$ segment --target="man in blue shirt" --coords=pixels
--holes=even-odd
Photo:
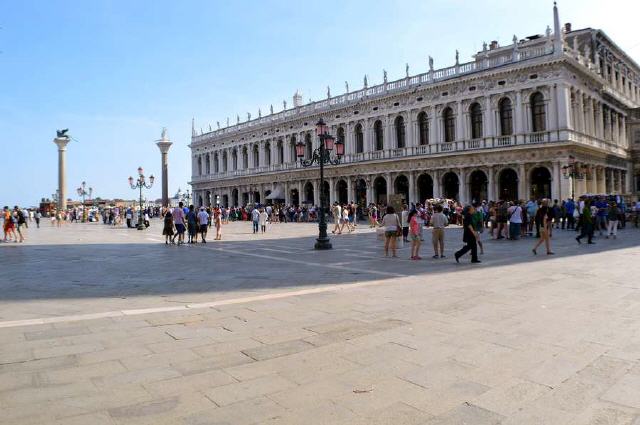
[[[565,203],[566,216],[567,224],[567,229],[575,229],[575,220],[574,216],[575,208],[575,202],[570,197]]]
[[[607,204],[606,199],[600,197],[596,199],[595,206],[597,208],[597,212],[596,216],[595,225],[599,232],[600,237],[602,234],[602,230],[607,228],[608,202]]]

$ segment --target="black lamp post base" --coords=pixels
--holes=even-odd
[[[142,221],[140,220],[139,219],[137,226],[136,225],[137,230],[145,230],[145,227]]]
[[[314,247],[314,249],[319,250],[327,250],[332,249],[332,245],[329,238],[317,238]]]

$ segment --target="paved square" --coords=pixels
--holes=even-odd
[[[408,248],[400,249],[400,259],[384,259],[374,232],[362,227],[354,234],[332,237],[333,251],[312,251],[315,224],[274,224],[266,235],[253,235],[248,223],[233,223],[224,227],[224,241],[194,246],[164,246],[157,220],[146,232],[89,224],[29,229],[27,244],[0,244],[0,424],[324,424],[580,424],[637,425],[640,421],[640,336],[639,229],[623,229],[616,240],[596,239],[597,245],[576,245],[572,231],[555,230],[553,243],[556,256],[531,255],[532,240],[486,242],[481,265],[455,264],[452,251],[461,247],[459,228],[446,230],[447,259],[431,260],[430,231],[426,231],[422,262],[406,260]]]

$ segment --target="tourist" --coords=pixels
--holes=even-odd
[[[216,230],[216,236],[215,240],[221,240],[222,236],[222,224],[221,211],[219,207],[214,208],[214,223]]]
[[[594,233],[594,227],[593,212],[591,206],[590,200],[586,199],[582,210],[581,219],[581,233],[576,239],[577,243],[581,243],[581,239],[586,236],[588,239],[588,244],[594,244],[594,242],[592,241]]]
[[[184,206],[183,202],[179,202],[178,207],[174,208],[172,212],[173,221],[178,239],[178,245],[184,244],[184,234],[186,229],[185,226],[185,216],[183,208]],[[172,239],[175,240],[175,235]]]
[[[499,200],[496,209],[497,234],[496,237],[497,240],[506,238],[503,234],[507,232],[507,225],[508,213],[507,202]]]
[[[540,207],[536,213],[536,224],[540,226],[540,238],[533,247],[532,252],[537,256],[537,249],[543,242],[545,245],[547,255],[552,255],[555,253],[551,251],[550,240],[551,235],[550,230],[553,223],[553,214],[551,210],[548,206],[548,199],[543,199]]]
[[[267,223],[269,216],[269,215],[265,209],[261,209],[259,213],[259,223],[261,231],[264,234],[266,231]]]
[[[384,249],[385,257],[388,257],[389,248],[391,249],[392,257],[397,258],[396,249],[396,238],[401,235],[401,225],[400,220],[395,212],[395,209],[391,206],[387,206],[385,215],[382,220],[381,224],[384,228],[385,232],[385,238]]]
[[[518,201],[516,201],[508,208],[507,212],[509,220],[509,236],[511,240],[517,240],[520,238],[520,234],[522,222],[522,209],[520,206]]]
[[[258,233],[259,227],[259,225],[260,213],[258,209],[254,207],[251,213],[252,218],[253,232],[254,234]]]
[[[477,254],[477,239],[478,237],[473,226],[473,215],[475,212],[474,206],[468,206],[463,209],[463,241],[466,245],[454,254],[455,260],[459,263],[460,257],[469,251],[471,251],[471,263],[480,263]]]
[[[8,206],[3,207],[3,218],[4,222],[3,224],[4,238],[4,242],[7,242],[13,239],[17,244],[18,240],[15,230],[15,225],[12,214],[9,210]]]
[[[527,226],[526,232],[527,230],[528,235],[532,236],[534,227],[536,228],[536,237],[539,237],[539,229],[536,223],[536,216],[538,208],[538,204],[533,197],[526,203],[525,207],[527,212],[528,219]]]
[[[206,243],[206,236],[208,228],[209,219],[209,215],[205,209],[204,207],[200,207],[200,210],[197,216],[198,223],[199,227],[199,231],[201,235],[202,241],[202,243]]]
[[[421,245],[419,223],[417,219],[417,210],[413,210],[408,213],[407,219],[408,225],[409,225],[407,229],[409,238],[411,241],[411,253],[410,260],[420,260],[421,258],[419,254],[420,247]],[[404,234],[404,227],[403,229],[403,236]]]
[[[175,244],[174,237],[173,239],[174,233],[174,222],[171,211],[169,210],[165,212],[163,220],[164,222],[163,229],[163,233],[162,233],[165,237],[165,244]]]
[[[433,227],[432,236],[432,242],[434,250],[434,254],[433,258],[445,258],[444,251],[444,228],[448,225],[448,221],[447,217],[443,213],[443,206],[439,204],[435,206],[435,211],[431,218],[431,223]]]
[[[604,197],[599,197],[595,199],[595,207],[597,208],[595,224],[595,228],[597,228],[600,236],[602,236],[602,232],[603,230],[607,231],[608,227],[607,220],[608,222],[608,212],[609,206]]]
[[[34,216],[37,227],[38,228],[40,228],[40,221],[42,217],[42,215],[39,209],[35,212]]]
[[[342,207],[342,226],[340,232],[340,234],[346,225],[346,227],[350,234],[353,230],[349,219],[350,210],[348,206],[349,205],[346,205]]]
[[[575,227],[575,218],[576,208],[575,203],[572,198],[570,198],[564,203],[565,207],[565,212],[567,225],[566,226],[567,230],[573,230]]]
[[[480,254],[482,255],[484,254],[483,245],[481,239],[481,235],[483,232],[484,223],[484,219],[483,212],[480,206],[476,203],[474,206],[475,211],[472,218],[473,224],[476,234],[477,238],[477,242],[480,249]]]
[[[187,213],[185,218],[187,223],[188,233],[188,243],[190,244],[197,243],[197,216],[195,212],[194,205],[190,205]]]
[[[611,201],[608,212],[608,219],[607,235],[606,237],[608,240],[609,236],[613,236],[613,240],[617,238],[618,218],[619,211],[616,201]]]
[[[26,221],[24,213],[18,206],[14,206],[13,219],[15,223],[15,228],[17,231],[20,243],[24,242],[24,236],[22,232],[22,228],[25,227],[26,229]]]
[[[342,220],[341,208],[338,202],[335,202],[331,210],[332,212],[334,223],[334,228],[332,231],[333,234],[341,234],[342,228],[341,224]]]
[[[408,210],[408,207],[405,203],[403,206],[403,211],[401,212],[401,216],[402,232],[403,242],[405,243],[409,242],[408,236],[409,234],[409,227],[410,225],[409,220],[409,216],[410,214]],[[412,254],[413,254],[413,242],[412,244]],[[413,259],[413,255],[412,255],[412,259]]]

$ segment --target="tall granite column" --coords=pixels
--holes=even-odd
[[[161,154],[162,186],[162,206],[167,207],[169,206],[168,183],[168,152],[172,144],[168,137],[166,128],[163,128],[161,136],[161,139],[156,142],[156,145],[159,147]]]
[[[58,211],[65,211],[67,207],[66,184],[66,147],[70,140],[69,136],[63,136],[57,137],[53,140],[58,147]]]

